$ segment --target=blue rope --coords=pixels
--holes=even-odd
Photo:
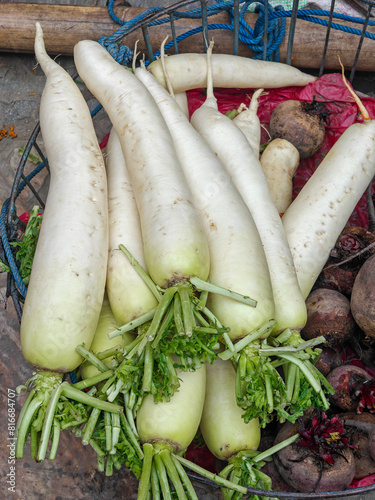
[[[265,0],[250,0],[241,4],[239,19],[239,40],[248,46],[255,54],[253,59],[263,59],[264,53],[265,13]],[[99,41],[111,54],[117,62],[127,65],[133,57],[133,51],[125,45],[119,46],[120,42],[133,28],[139,22],[161,11],[163,7],[154,7],[146,10],[129,21],[125,21],[117,17],[114,12],[114,0],[109,0],[108,11],[110,16],[120,27],[114,34],[108,37],[102,37]],[[281,5],[274,7],[268,4],[268,16],[267,47],[265,59],[279,61],[280,46],[286,31],[286,18],[292,15],[292,10],[285,11]],[[207,6],[207,17],[223,12],[228,12],[230,17],[230,24],[209,24],[206,29],[211,30],[224,29],[230,31],[234,30],[233,22],[234,18],[233,11],[234,0],[216,0],[216,4]],[[325,10],[303,9],[297,12],[297,18],[324,26],[328,26],[328,20],[319,17],[329,17],[330,12]],[[188,18],[193,19],[200,19],[202,15],[201,8],[195,8],[189,11],[173,11],[174,19]],[[255,12],[259,14],[253,30],[245,20],[245,15],[250,4],[256,4]],[[362,30],[333,22],[330,26],[334,29],[361,36]],[[357,17],[353,17],[338,13],[333,13],[333,18],[363,25],[365,20]],[[177,43],[195,34],[202,32],[203,27],[197,27],[177,37]],[[150,27],[170,22],[170,16],[166,15],[149,23]],[[364,36],[371,39],[375,39],[375,34],[365,32]],[[173,47],[175,42],[170,42],[165,47],[165,51]],[[368,20],[370,26],[375,25],[375,20]],[[161,55],[158,51],[155,56]]]
[[[17,286],[19,290],[23,297],[26,297],[26,288],[21,277],[20,277],[16,263],[14,259],[10,244],[8,240],[6,228],[6,217],[9,205],[10,200],[8,197],[3,204],[0,214],[0,231],[1,239],[4,251],[12,274],[15,280]]]
[[[8,197],[3,204],[0,214],[0,234],[4,250],[11,272],[16,284],[19,291],[24,298],[26,297],[27,288],[26,288],[22,279],[20,275],[8,239],[7,224],[7,214],[10,201]],[[31,181],[45,166],[43,162],[42,162],[26,177],[27,181]],[[16,197],[18,197],[27,184],[26,181],[22,181],[19,185],[16,193]]]

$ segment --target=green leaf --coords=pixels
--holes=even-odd
[[[17,242],[11,242],[10,245],[17,248],[16,258],[19,263],[19,273],[26,286],[28,284],[39,235],[39,233],[42,221],[42,217],[39,213],[39,207],[35,205],[30,213],[30,217],[21,241]]]
[[[5,272],[10,273],[11,271],[10,267],[8,266],[0,259],[0,272]]]
[[[43,160],[38,156],[30,152],[28,155],[28,160],[37,165],[41,163],[42,163]],[[21,157],[24,153],[26,148],[26,146],[24,145],[20,147],[18,151]]]

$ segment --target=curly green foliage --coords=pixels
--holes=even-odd
[[[5,272],[10,273],[11,270],[9,266],[7,265],[0,259],[0,272]]]
[[[129,436],[129,426],[121,424],[118,439],[115,445],[108,452],[108,445],[107,441],[108,437],[106,426],[106,421],[102,411],[95,427],[90,443],[91,444],[92,440],[96,443],[95,450],[98,455],[98,463],[101,463],[100,468],[105,471],[106,475],[112,475],[114,466],[118,470],[123,464],[139,479],[142,471],[142,456],[140,452],[140,446],[139,439],[133,434]],[[118,404],[121,401],[117,400]],[[133,444],[136,440],[136,445]]]
[[[284,414],[284,410],[287,404],[286,386],[284,381],[278,372],[272,365],[269,358],[257,355],[257,350],[258,346],[247,346],[241,353],[235,366],[236,370],[236,392],[237,404],[244,410],[243,417],[246,423],[255,418],[260,418],[260,425],[263,427],[272,420],[274,411]]]
[[[217,355],[216,349],[219,338],[222,333],[222,329],[202,330],[198,324],[194,329],[191,336],[183,335],[178,332],[175,322],[171,320],[167,326],[158,336],[156,342],[150,342],[140,353],[136,352],[125,353],[124,358],[120,365],[116,370],[116,374],[124,383],[122,392],[132,391],[139,398],[148,393],[152,393],[156,401],[169,400],[180,385],[176,370],[190,371],[198,368],[205,362],[213,362]],[[145,374],[147,370],[152,371],[150,383],[145,383]],[[144,329],[140,335],[147,336],[147,329]],[[148,357],[147,348],[151,351]]]
[[[35,253],[41,225],[42,221],[42,217],[39,213],[39,207],[35,205],[30,213],[29,211],[30,216],[22,240],[18,242],[13,242],[9,243],[17,249],[16,258],[19,264],[19,273],[25,285],[27,285],[29,281],[33,261]]]

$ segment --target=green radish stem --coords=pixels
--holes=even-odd
[[[243,295],[231,290],[225,289],[216,285],[209,283],[203,281],[196,277],[191,277],[190,281],[195,287],[199,291],[205,291],[222,295],[253,307],[256,307],[257,301],[247,296]]]
[[[84,348],[84,346],[77,346],[76,350],[83,358],[96,368],[99,372],[103,373],[107,371],[108,371],[108,367],[102,362],[91,352]]]
[[[77,388],[75,389],[81,390],[85,389],[89,387],[97,385],[113,376],[113,372],[112,370],[108,370],[105,372],[97,375],[84,380],[82,380],[72,385],[72,387]]]
[[[219,357],[224,360],[229,359],[246,347],[249,344],[262,337],[268,336],[266,335],[271,332],[274,327],[276,323],[274,320],[272,320],[265,323],[255,331],[250,333],[245,337],[240,340],[234,344],[234,350],[229,349],[219,354]]]
[[[138,493],[137,500],[146,500],[148,495],[150,478],[151,478],[151,470],[154,452],[153,444],[148,443],[143,443],[143,451],[144,455],[142,467],[142,472],[139,483],[138,489]]]
[[[159,481],[156,468],[154,464],[153,463],[151,470],[151,485],[152,499],[155,500],[160,500],[161,498],[161,493]]]
[[[145,283],[154,296],[159,303],[161,299],[161,294],[158,288],[147,273],[135,258],[123,244],[120,244],[118,248],[123,252],[129,261],[131,265],[135,268],[138,274]]]
[[[174,467],[175,467],[185,487],[188,495],[191,500],[198,500],[198,498],[195,491],[185,470],[181,464],[175,457],[174,455],[170,455],[174,463]]]
[[[151,310],[139,317],[109,333],[108,336],[111,339],[133,330],[147,322],[151,320],[156,312],[156,308]]]
[[[54,460],[56,457],[58,446],[60,435],[60,431],[61,431],[59,422],[55,419],[53,420],[52,433],[52,439],[49,457],[50,460]]]
[[[48,402],[46,410],[46,415],[44,419],[43,426],[40,438],[37,456],[38,461],[44,460],[49,440],[50,439],[51,429],[55,421],[55,411],[63,390],[63,384],[57,386],[57,388],[53,390]],[[55,453],[57,448],[55,435],[52,441],[56,446]],[[59,425],[57,421],[57,426]]]
[[[166,469],[168,475],[173,485],[179,500],[188,500],[184,490],[183,484],[177,470],[176,471],[175,465],[170,453],[170,449],[165,449],[160,452],[160,457]]]
[[[45,372],[38,372],[33,378],[35,389],[30,394],[26,401],[25,409],[19,416],[16,429],[16,436],[17,440],[15,453],[17,458],[22,458],[24,446],[31,427],[38,431],[42,431],[41,438],[39,444],[40,448],[37,455],[41,461],[44,459],[52,426],[54,421],[54,417],[57,405],[60,401],[64,404],[62,397],[78,402],[90,407],[101,409],[111,412],[115,412],[119,413],[124,410],[121,406],[102,401],[83,392],[75,388],[66,382],[62,382],[62,375],[56,378],[56,374]],[[60,418],[64,418],[63,411]]]
[[[239,492],[243,494],[247,494],[247,488],[241,486],[231,482],[225,479],[214,473],[210,472],[203,468],[186,459],[181,456],[174,453],[173,456],[178,461],[187,468],[207,479],[209,479],[216,483],[217,485],[232,489]]]
[[[121,327],[118,331],[108,333],[111,338],[134,325],[141,327],[135,340],[123,349],[124,358],[116,370],[116,378],[106,389],[109,401],[113,401],[120,391],[124,393],[137,385],[141,399],[143,394],[153,393],[156,400],[160,400],[164,397],[169,398],[179,386],[174,367],[170,360],[170,356],[173,352],[180,357],[181,361],[180,367],[190,370],[200,366],[203,361],[215,359],[219,336],[226,342],[230,350],[234,349],[233,345],[226,330],[205,306],[205,295],[196,298],[195,289],[190,283],[180,283],[166,289],[159,297],[159,303],[156,309],[152,311],[143,318],[136,319],[127,326]],[[145,283],[151,285],[152,281],[139,266],[135,266],[142,276]],[[198,278],[193,277],[193,281],[199,284],[200,288],[204,288],[205,283]],[[239,297],[241,301],[253,302],[247,297],[243,297],[234,293],[232,297]],[[127,383],[126,379],[131,371],[134,384]],[[132,255],[128,250],[122,247],[126,256],[132,260]],[[195,354],[190,355],[190,351]]]

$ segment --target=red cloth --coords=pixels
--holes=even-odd
[[[357,488],[361,487],[368,486],[375,484],[375,474],[373,475],[372,475],[357,481],[354,481],[347,487],[352,488]]]

